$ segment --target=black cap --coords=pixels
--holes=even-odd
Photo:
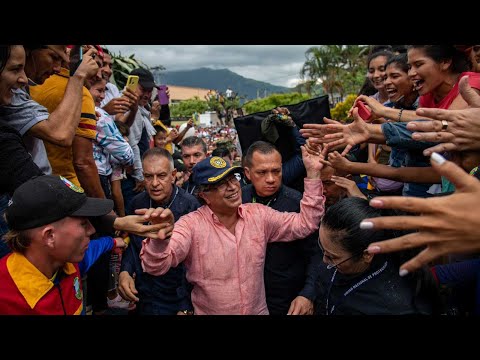
[[[10,229],[15,230],[24,230],[34,228],[60,220],[68,216],[89,217],[101,216],[109,213],[113,208],[113,200],[87,197],[82,188],[72,183],[68,180],[60,176],[45,175],[33,178],[23,184],[16,189],[5,212],[6,219]]]
[[[139,83],[143,88],[148,89],[152,89],[157,86],[155,85],[153,74],[148,70],[143,68],[138,68],[131,71],[130,75],[137,75],[139,78]]]

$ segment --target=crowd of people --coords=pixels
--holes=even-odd
[[[169,104],[160,104],[153,73],[141,67],[129,73],[138,77],[138,87],[119,89],[110,82],[113,60],[107,48],[96,45],[0,45],[0,280],[0,314],[22,315],[127,314],[134,315],[337,315],[480,314],[478,291],[480,237],[473,204],[480,197],[480,83],[478,46],[414,45],[394,49],[388,46],[372,47],[367,62],[368,74],[345,123],[325,118],[322,124],[307,123],[299,130],[287,108],[273,108],[266,127],[262,122],[262,137],[244,149],[234,126],[197,127],[193,118],[178,127],[171,124]],[[278,141],[291,143],[294,154],[286,159],[272,141],[272,133]],[[275,131],[288,125],[289,131]]]

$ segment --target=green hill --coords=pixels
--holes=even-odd
[[[261,97],[268,96],[274,93],[283,93],[292,92],[292,89],[286,87],[276,86],[268,83],[246,78],[235,73],[227,69],[217,69],[201,68],[190,70],[182,71],[160,72],[161,83],[180,86],[196,87],[217,90],[224,94],[228,86],[239,96],[247,101],[257,98],[257,95]]]

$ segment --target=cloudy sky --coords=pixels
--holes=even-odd
[[[149,66],[163,65],[167,71],[186,70],[204,67],[219,69],[226,68],[247,78],[266,82],[276,85],[291,87],[296,85],[299,77],[299,72],[305,60],[305,51],[309,48],[317,45],[106,45],[108,49],[117,54],[128,55],[134,53],[136,58]]]

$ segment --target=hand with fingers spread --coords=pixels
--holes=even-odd
[[[417,109],[416,114],[420,117],[424,116],[436,120],[426,121],[414,121],[407,124],[407,130],[414,131],[412,138],[418,141],[426,141],[437,142],[441,143],[424,151],[424,155],[428,156],[435,152],[441,153],[445,151],[449,151],[480,150],[480,95],[468,84],[468,76],[463,76],[459,83],[459,90],[461,95],[470,107],[460,110],[450,110],[430,108],[421,108]]]
[[[353,109],[354,121],[348,125],[344,125],[334,121],[336,123],[331,123],[332,120],[324,118],[325,122],[329,122],[329,125],[309,124],[305,124],[303,129],[300,131],[303,136],[308,138],[313,143],[326,143],[331,149],[337,146],[345,147],[341,154],[344,155],[348,153],[353,146],[364,142],[368,141],[370,137],[370,133],[367,126],[370,126],[364,122],[358,114],[358,108]]]
[[[363,194],[354,181],[345,177],[335,176],[331,176],[331,180],[338,186],[345,189],[347,191],[348,197],[357,197],[365,199],[367,199],[367,197]]]
[[[454,194],[447,196],[428,198],[398,197],[377,197],[370,201],[371,206],[378,208],[397,209],[421,214],[417,216],[378,217],[364,220],[359,226],[363,229],[378,229],[419,230],[418,232],[385,241],[373,243],[367,248],[370,253],[384,253],[425,246],[426,248],[409,261],[403,264],[400,269],[400,274],[405,275],[442,256],[453,253],[470,253],[480,251],[480,228],[478,224],[478,213],[471,210],[477,208],[480,195],[480,181],[466,173],[463,169],[451,162],[446,160],[439,154],[433,153],[431,157],[432,167],[441,175],[447,178],[455,185],[456,189]]]
[[[350,161],[342,155],[337,151],[333,151],[328,154],[328,158],[327,165],[328,165],[336,169],[345,171],[346,172],[350,173],[351,170],[350,165],[353,163]]]
[[[324,166],[322,160],[324,159],[326,152],[321,153],[316,155],[308,152],[307,151],[305,146],[301,146],[302,158],[307,174],[307,178],[312,179],[320,179],[321,171]]]
[[[316,144],[325,143],[329,141],[322,141],[325,135],[328,134],[337,132],[344,125],[340,122],[324,117],[324,124],[314,124],[312,123],[304,124],[302,129],[299,130],[302,136],[309,139],[313,143],[318,143]]]
[[[322,146],[319,144],[311,142],[309,139],[307,139],[305,145],[304,145],[307,152],[308,153],[312,155],[320,155],[322,151]]]

